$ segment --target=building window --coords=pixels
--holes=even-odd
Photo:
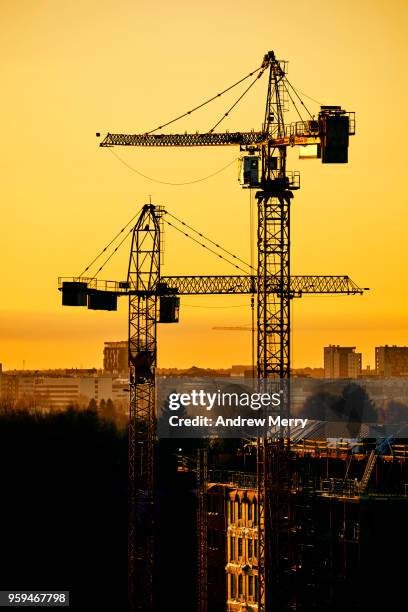
[[[242,557],[243,552],[242,539],[243,538],[238,538],[238,557]]]
[[[248,558],[251,558],[253,556],[253,552],[252,539],[248,539]]]
[[[238,502],[238,519],[242,519],[242,503],[240,502]]]
[[[250,575],[248,577],[248,593],[249,597],[253,597],[254,595],[254,589],[253,591],[254,585],[253,577],[254,576]]]
[[[254,541],[254,555],[257,559],[258,555],[258,541],[256,538]]]
[[[255,597],[258,601],[259,597],[258,580],[258,576],[256,575],[254,576],[255,590]]]
[[[258,523],[258,506],[255,501],[253,505],[253,517],[254,525],[257,525]]]
[[[229,518],[229,522],[232,523],[234,522],[234,503],[233,501],[229,501],[228,506]]]
[[[235,588],[235,576],[234,574],[230,574],[230,595],[231,599],[235,599],[236,595]]]
[[[252,520],[253,518],[253,511],[252,504],[250,503],[248,503],[248,520]]]
[[[235,539],[234,537],[230,537],[230,560],[234,560],[235,558]]]
[[[238,594],[240,597],[243,593],[243,575],[241,574],[239,574],[238,579]]]

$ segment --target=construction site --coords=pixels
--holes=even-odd
[[[303,433],[279,429],[251,439],[164,439],[157,436],[157,361],[160,324],[177,324],[184,295],[247,295],[252,305],[252,367],[258,391],[268,380],[284,390],[279,415],[288,419],[293,414],[291,345],[292,341],[291,304],[305,295],[347,295],[363,301],[365,290],[347,275],[291,275],[291,205],[294,194],[300,187],[300,174],[287,168],[287,153],[296,146],[302,158],[315,158],[323,164],[348,164],[349,139],[356,133],[355,115],[338,105],[322,106],[314,115],[287,76],[287,63],[268,51],[257,69],[187,112],[144,134],[108,134],[101,136],[100,147],[238,147],[240,152],[240,185],[253,194],[256,214],[254,261],[249,264],[165,208],[146,202],[130,223],[131,247],[127,276],[118,280],[101,280],[86,269],[80,276],[58,279],[63,305],[115,312],[119,298],[128,299],[130,391],[128,473],[128,612],[175,610],[210,612],[362,611],[379,609],[400,599],[403,588],[402,565],[398,558],[406,543],[405,517],[408,507],[408,447],[403,426],[397,436],[362,427],[357,435],[328,434],[317,420]],[[161,266],[166,225],[235,266],[234,275],[162,275]],[[249,84],[209,132],[163,134],[161,130],[213,101],[243,82]],[[264,114],[260,131],[241,132],[215,131],[262,76],[267,82]],[[290,113],[296,113],[296,121],[286,120]]]

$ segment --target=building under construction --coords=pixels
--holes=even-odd
[[[286,610],[376,610],[381,608],[367,606],[369,601],[399,601],[403,595],[402,566],[399,558],[406,545],[406,519],[408,507],[408,445],[395,442],[381,448],[373,441],[352,445],[348,442],[338,442],[331,445],[326,441],[309,439],[293,446],[291,453],[292,483],[291,488],[290,545],[288,549],[287,588],[289,595]],[[207,541],[208,610],[212,612],[250,610],[257,611],[259,501],[255,471],[209,470],[208,492]]]

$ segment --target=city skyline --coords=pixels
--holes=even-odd
[[[384,359],[394,359],[393,355],[397,355],[397,360],[401,360],[408,376],[408,346],[386,344],[381,346],[377,345],[374,348],[374,366],[364,360],[365,356],[360,352],[355,353],[357,346],[347,346],[336,344],[330,344],[321,348],[322,354],[322,360],[316,365],[307,364],[297,367],[292,367],[292,371],[313,370],[320,370],[337,371],[340,366],[340,373],[344,367],[344,372],[351,368],[350,372],[358,371],[362,374],[370,372],[374,373],[377,369],[381,370],[380,375],[385,376],[384,366],[379,367],[379,358],[384,364]],[[89,375],[103,371],[120,376],[128,371],[126,340],[117,340],[115,341],[105,341],[103,352],[100,363],[85,367],[81,364],[77,366],[66,366],[54,368],[50,367],[40,368],[29,368],[23,359],[22,367],[8,368],[0,361],[0,372],[7,372],[30,373],[37,372],[41,373],[52,372],[68,372],[72,375],[76,372],[89,372]],[[211,366],[205,363],[201,364],[192,363],[185,366],[179,366],[172,364],[158,366],[157,371],[176,370],[184,371],[195,368],[213,370],[228,370],[232,372],[251,368],[249,361],[238,364],[231,363],[221,366]],[[353,360],[351,364],[341,366],[335,365],[331,361],[326,364],[327,352],[336,353],[352,353],[352,357],[357,357],[357,361]],[[344,374],[344,377],[355,377],[354,375]]]
[[[95,131],[144,131],[186,109],[257,67],[267,49],[274,48],[282,59],[289,60],[289,78],[299,90],[322,103],[339,103],[356,113],[357,133],[350,143],[349,165],[323,168],[319,162],[297,160],[296,150],[289,153],[289,167],[301,171],[301,189],[294,199],[292,219],[292,274],[348,274],[358,284],[372,289],[362,297],[303,298],[293,303],[293,367],[319,364],[321,347],[334,341],[343,345],[357,344],[373,367],[375,344],[408,344],[408,294],[401,284],[408,261],[404,238],[407,215],[404,179],[406,122],[398,122],[399,138],[393,140],[393,155],[382,154],[390,135],[388,116],[391,103],[394,116],[403,118],[408,96],[406,81],[400,78],[407,57],[404,25],[408,10],[404,2],[385,3],[379,0],[370,4],[370,21],[366,17],[367,7],[347,1],[325,13],[317,0],[306,6],[298,0],[286,8],[292,36],[276,26],[268,2],[259,2],[266,18],[252,31],[247,31],[248,8],[210,3],[199,9],[179,0],[172,7],[162,6],[158,16],[153,7],[125,2],[120,15],[114,2],[68,7],[48,2],[41,8],[28,5],[24,14],[14,2],[5,2],[2,34],[6,146],[1,153],[5,178],[1,185],[3,230],[0,252],[3,263],[0,317],[0,358],[7,368],[28,367],[91,366],[104,337],[126,337],[126,303],[120,304],[119,313],[74,312],[61,307],[56,277],[77,275],[151,196],[153,202],[162,205],[243,258],[249,260],[249,195],[238,187],[235,150],[156,151],[120,150],[117,155],[133,168],[159,180],[178,183],[204,177],[231,163],[227,169],[207,181],[185,186],[168,186],[150,182],[126,167],[107,150],[98,149]],[[159,366],[205,364],[221,367],[235,361],[250,361],[250,335],[210,331],[213,326],[250,324],[249,297],[202,297],[181,299],[180,324],[160,330]],[[167,229],[164,273],[169,274],[233,274],[234,270]],[[225,129],[259,129],[263,115],[265,83],[260,82],[247,102],[225,124]],[[229,24],[220,40],[214,35],[211,47],[195,36],[197,22],[209,36],[220,26],[212,20],[215,7],[220,18],[228,16]],[[127,243],[106,269],[106,278],[124,279],[127,267]],[[181,130],[208,130],[221,107],[179,125]],[[235,32],[246,31],[246,45],[238,45]],[[314,114],[319,108],[311,99],[305,98]],[[168,28],[174,9],[180,18]],[[109,39],[116,42],[104,47],[99,41]],[[315,34],[304,38],[304,30]]]

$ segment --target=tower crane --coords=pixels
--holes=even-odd
[[[125,297],[129,298],[129,347],[130,371],[129,448],[128,472],[129,492],[128,564],[129,610],[149,611],[155,609],[153,601],[154,559],[154,456],[156,429],[155,391],[155,369],[157,357],[157,324],[178,322],[180,298],[186,295],[252,295],[258,293],[258,278],[254,275],[211,275],[197,276],[189,275],[163,276],[160,269],[161,257],[160,246],[163,236],[163,219],[167,213],[163,207],[145,204],[133,229],[127,279],[123,281],[114,281],[84,276],[59,278],[59,288],[62,293],[62,303],[66,306],[81,306],[93,310],[116,311],[118,298]],[[305,295],[361,295],[364,291],[348,276],[295,276],[290,277],[290,299],[300,298]],[[200,609],[204,611],[206,586],[200,581]],[[268,289],[278,297],[281,290],[279,282],[272,280]],[[205,521],[205,516],[201,512],[201,519]],[[202,490],[199,497],[203,503]],[[207,469],[202,465],[202,474]],[[201,524],[201,533],[206,532]]]
[[[256,189],[257,211],[257,274],[229,276],[162,276],[160,267],[162,227],[167,212],[161,207],[146,203],[134,227],[127,280],[118,282],[79,277],[59,280],[64,304],[106,310],[115,310],[118,296],[129,296],[129,352],[130,374],[129,449],[129,514],[128,559],[129,610],[149,612],[154,609],[153,591],[154,569],[154,498],[155,370],[157,355],[157,323],[178,322],[179,295],[216,294],[257,294],[257,374],[259,379],[288,379],[290,375],[290,307],[292,299],[308,293],[361,294],[364,290],[355,285],[348,276],[290,276],[290,213],[293,191],[300,187],[299,174],[286,169],[287,149],[296,145],[310,148],[323,163],[347,163],[349,136],[355,133],[354,113],[347,112],[339,106],[322,106],[317,117],[286,124],[284,116],[287,97],[293,102],[298,93],[286,78],[286,62],[277,60],[272,50],[264,56],[261,67],[237,83],[258,73],[246,92],[267,71],[268,83],[264,120],[260,131],[217,133],[212,129],[206,133],[186,134],[162,134],[152,133],[193,112],[188,112],[146,134],[107,134],[100,143],[101,147],[125,146],[166,147],[183,146],[239,146],[244,155],[242,159],[242,187]],[[257,599],[260,612],[282,612],[286,596],[283,578],[288,566],[289,503],[290,473],[288,440],[281,437],[275,440],[261,438],[258,443],[257,472],[259,504],[258,560],[259,574]],[[205,588],[200,588],[200,611],[206,608]],[[290,397],[287,389],[284,406],[289,411]],[[200,108],[222,94],[218,94],[192,110]]]

